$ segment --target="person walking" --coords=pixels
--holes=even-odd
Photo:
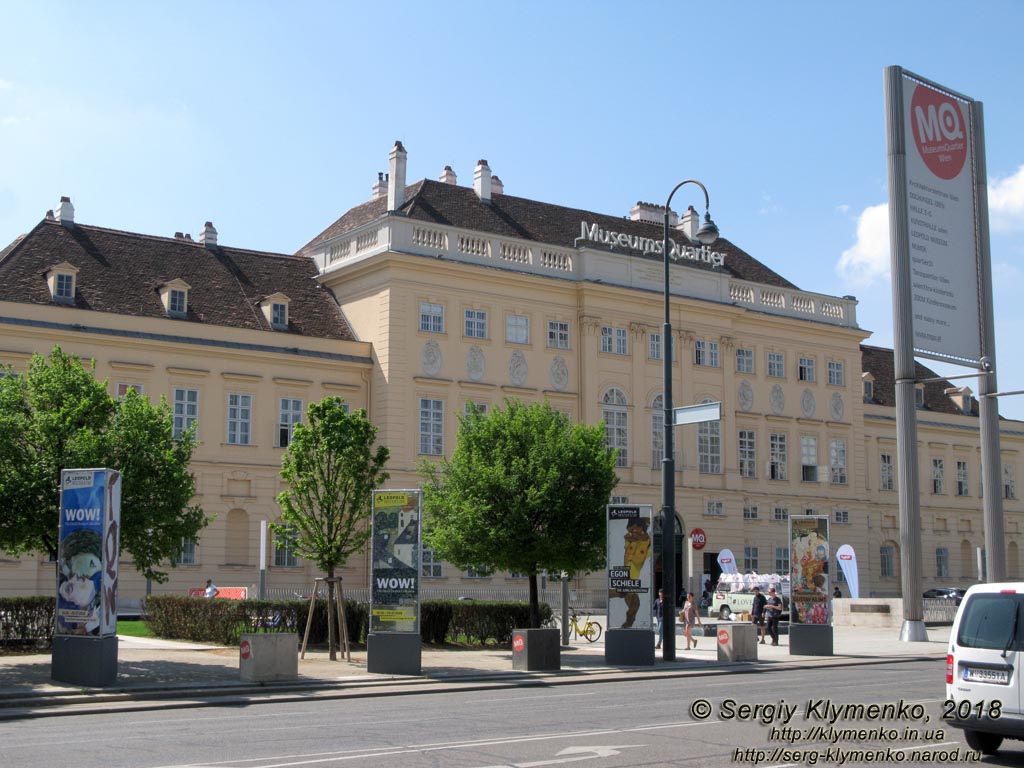
[[[765,608],[765,612],[767,623],[767,633],[771,636],[772,640],[771,645],[778,646],[779,622],[781,616],[783,605],[782,599],[777,596],[774,586],[769,587]]]
[[[765,608],[767,603],[767,599],[761,592],[759,586],[753,586],[753,599],[751,613],[751,618],[752,622],[755,626],[755,631],[760,633],[760,644],[765,644],[765,637],[766,633],[765,622]]]
[[[692,635],[694,624],[702,626],[699,613],[699,609],[694,601],[694,597],[692,592],[688,592],[680,614],[680,618],[684,625],[684,633],[687,643],[687,650],[697,645],[697,641]]]
[[[216,598],[219,594],[219,589],[213,583],[211,579],[208,579],[206,583],[205,594],[204,592],[206,598]]]
[[[842,598],[842,592],[839,586],[837,585],[836,585],[833,592],[833,598]]]
[[[664,636],[664,593],[663,589],[659,589],[657,598],[654,604],[654,617],[656,622],[657,634],[657,638],[656,650],[661,648]]]

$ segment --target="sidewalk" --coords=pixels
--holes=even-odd
[[[134,637],[119,637],[117,680],[110,687],[85,689],[52,681],[50,653],[0,655],[0,719],[63,714],[85,711],[190,706],[220,702],[318,696],[360,696],[394,694],[396,687],[449,691],[456,687],[505,687],[513,685],[608,681],[627,675],[634,679],[637,673],[663,677],[760,671],[795,666],[833,666],[883,662],[888,660],[945,657],[950,627],[928,627],[929,642],[900,643],[899,630],[839,627],[834,630],[834,655],[830,657],[790,655],[787,635],[780,636],[780,646],[758,645],[758,661],[737,663],[718,662],[716,637],[700,637],[697,648],[686,652],[684,638],[677,636],[676,661],[664,662],[658,650],[654,666],[612,667],[605,663],[603,642],[576,641],[561,650],[561,669],[553,672],[513,672],[511,649],[468,649],[445,646],[422,646],[422,677],[368,674],[365,646],[353,651],[349,662],[342,654],[333,662],[325,650],[308,651],[298,664],[298,681],[274,683],[252,683],[240,681],[238,648]]]

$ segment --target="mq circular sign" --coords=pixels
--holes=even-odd
[[[694,550],[701,550],[706,546],[707,541],[705,532],[699,528],[695,528],[691,531],[690,535],[691,543]]]
[[[240,644],[240,655],[242,659],[249,659],[251,654],[251,645],[249,640],[243,639]]]
[[[513,650],[516,652],[522,652],[525,646],[525,642],[522,635],[517,634],[513,638]]]
[[[911,133],[920,156],[927,168],[940,179],[950,180],[956,177],[964,167],[968,149],[964,115],[959,103],[950,96],[919,83],[914,91],[910,106],[910,121]]]
[[[718,642],[724,645],[728,643],[730,636],[728,631],[724,629],[718,631]]]

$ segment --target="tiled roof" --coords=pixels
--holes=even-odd
[[[261,300],[279,291],[289,297],[289,328],[281,333],[352,341],[354,337],[331,293],[317,282],[318,267],[308,258],[216,246],[211,249],[190,240],[156,237],[77,224],[70,229],[51,219],[45,219],[30,232],[4,249],[0,258],[0,300],[36,304],[53,304],[44,273],[64,261],[77,267],[75,308],[142,317],[167,317],[158,291],[161,285],[179,278],[189,285],[187,317],[173,321],[270,331],[270,327],[258,304]]]
[[[581,222],[596,223],[602,229],[659,240],[663,237],[663,225],[617,217],[545,203],[504,194],[492,196],[490,204],[482,203],[472,188],[428,180],[422,180],[406,188],[406,201],[398,213],[412,219],[505,237],[521,239],[567,248],[574,248],[576,239],[580,236]],[[725,268],[715,268],[702,262],[680,261],[676,263],[692,268],[727,273],[739,279],[778,287],[793,288],[797,287],[724,238],[718,238],[712,249],[725,254]],[[387,198],[381,197],[352,208],[303,247],[299,254],[309,254],[321,243],[387,214]],[[663,262],[661,255],[635,253],[634,257]],[[675,240],[682,237],[676,232]]]
[[[862,344],[862,371],[872,374],[874,381],[872,403],[889,407],[896,407],[895,395],[894,350]],[[945,394],[944,390],[953,387],[954,383],[944,380],[924,385],[924,410],[941,413],[954,414],[964,414],[949,395]],[[915,360],[915,380],[920,381],[926,379],[937,378],[938,374]],[[979,412],[978,401],[971,397],[971,415],[977,416]]]

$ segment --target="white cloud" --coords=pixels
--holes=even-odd
[[[1013,175],[1000,179],[990,180],[988,194],[990,226],[995,231],[1010,231],[1024,227],[1024,165],[1021,165]]]
[[[888,218],[888,203],[884,203],[864,209],[857,219],[857,241],[853,246],[843,252],[836,266],[836,272],[843,279],[856,286],[869,286],[877,280],[885,280],[889,279],[890,263]]]
[[[850,210],[850,206],[847,204],[841,204],[836,207],[837,212],[844,215],[848,214]]]
[[[12,82],[4,79],[0,78],[0,90],[12,89],[14,86]]]

